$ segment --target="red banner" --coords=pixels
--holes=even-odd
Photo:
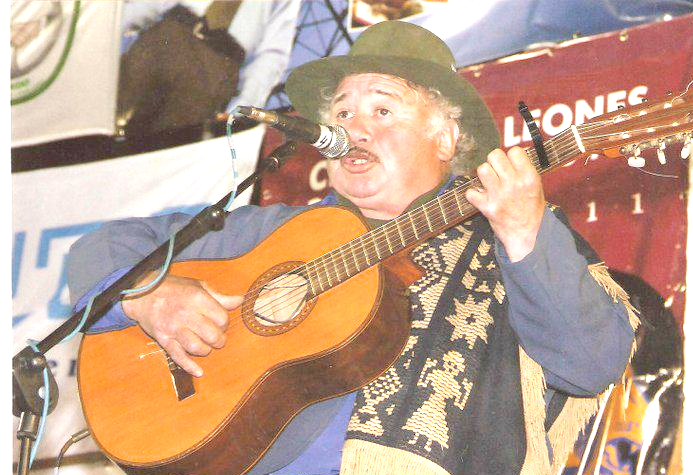
[[[545,137],[550,137],[573,124],[580,125],[590,118],[623,106],[638,104],[645,98],[662,98],[668,91],[682,91],[693,77],[693,25],[691,15],[674,20],[568,42],[552,48],[514,56],[464,69],[463,73],[482,94],[497,121],[503,147],[531,145],[530,139],[516,111],[518,99],[528,104]],[[673,147],[666,152],[667,163],[662,166],[655,157],[643,169],[629,168],[626,161],[598,158],[587,163],[576,163],[551,174],[544,179],[548,198],[566,211],[573,225],[595,248],[610,267],[639,276],[659,292],[680,323],[683,317],[686,225],[684,196],[687,189],[687,162],[681,160],[678,147]]]

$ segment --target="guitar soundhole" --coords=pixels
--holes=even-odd
[[[290,330],[306,318],[315,303],[315,299],[311,299],[310,285],[307,279],[299,272],[290,272],[303,264],[299,262],[287,262],[274,267],[260,277],[253,285],[248,295],[252,296],[244,301],[242,313],[244,321],[252,332],[267,336],[274,335]]]
[[[262,287],[256,300],[253,308],[255,316],[259,323],[271,326],[275,326],[283,324],[296,317],[300,312],[307,299],[308,289],[308,283],[306,279],[297,274],[285,274],[270,281]]]

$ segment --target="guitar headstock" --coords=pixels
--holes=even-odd
[[[665,163],[664,151],[671,143],[684,142],[681,154],[682,158],[688,158],[693,150],[693,90],[689,91],[691,83],[685,92],[679,95],[669,94],[662,100],[654,102],[648,101],[596,117],[576,128],[586,154],[596,154],[608,157],[628,157],[630,166],[641,167],[646,163],[640,155],[646,149],[655,148],[660,162]]]

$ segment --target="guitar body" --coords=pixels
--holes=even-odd
[[[242,474],[257,462],[293,416],[310,404],[354,390],[373,380],[397,359],[409,335],[409,309],[404,290],[406,282],[417,276],[412,267],[393,265],[396,254],[382,265],[374,266],[307,301],[297,316],[283,324],[267,325],[253,316],[253,298],[248,297],[240,309],[230,312],[226,346],[196,360],[205,372],[201,378],[187,378],[187,394],[180,395],[186,384],[178,387],[165,353],[137,326],[114,332],[84,335],[79,354],[78,378],[83,410],[93,436],[104,452],[130,474]],[[295,266],[310,261],[359,236],[367,230],[360,218],[344,208],[316,208],[297,215],[270,235],[252,251],[235,259],[191,261],[172,264],[171,274],[203,280],[220,292],[240,295]],[[384,268],[404,268],[398,277]],[[178,368],[177,378],[186,383]]]

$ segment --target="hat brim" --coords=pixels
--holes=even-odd
[[[471,165],[475,166],[485,161],[487,154],[499,145],[499,134],[494,121],[486,105],[472,85],[457,73],[434,63],[411,58],[358,55],[360,56],[338,56],[325,58],[302,65],[293,70],[286,83],[286,91],[293,106],[301,115],[315,122],[320,122],[319,112],[325,101],[325,96],[333,93],[344,77],[355,74],[370,73],[387,74],[405,79],[420,85],[437,89],[453,104],[460,106],[462,110],[462,126],[466,132],[473,136],[477,144],[477,149],[473,157],[469,157]]]

